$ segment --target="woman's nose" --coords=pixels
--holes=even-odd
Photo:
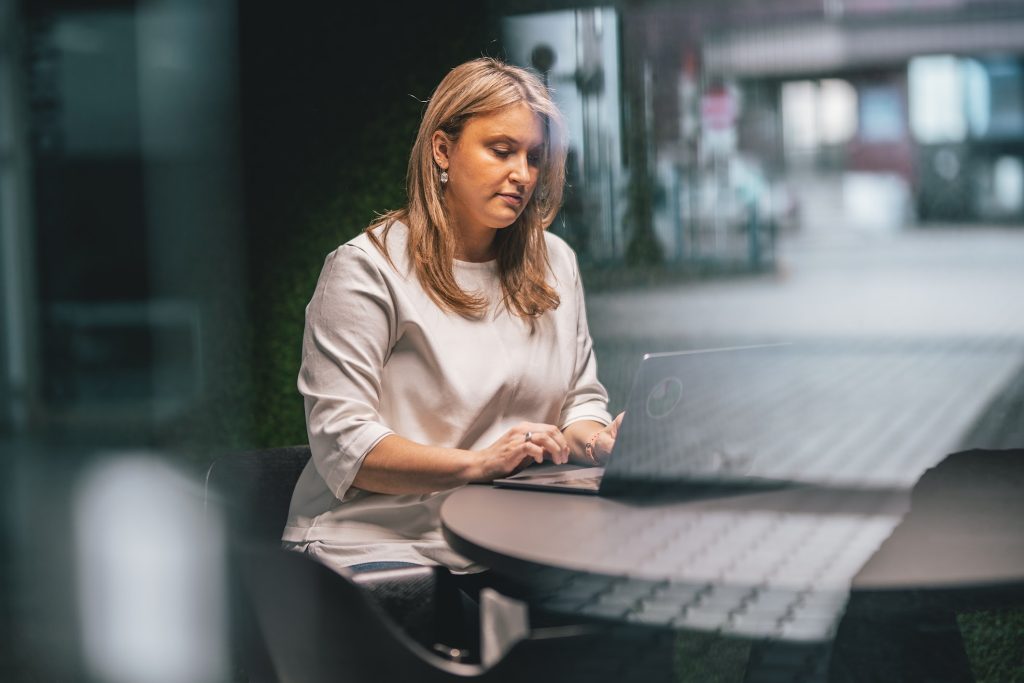
[[[519,184],[525,184],[529,181],[530,175],[530,170],[527,155],[523,154],[515,155],[509,177],[512,182]]]

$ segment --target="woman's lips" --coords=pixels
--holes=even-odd
[[[501,198],[510,205],[517,208],[521,206],[523,202],[522,197],[518,195],[508,194],[503,194],[499,193],[499,197]]]

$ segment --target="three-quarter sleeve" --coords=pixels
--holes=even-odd
[[[608,396],[607,391],[598,379],[596,358],[586,316],[583,287],[577,263],[571,255],[573,270],[574,303],[577,313],[575,346],[572,351],[575,355],[574,373],[559,418],[559,427],[563,429],[573,423],[582,420],[592,420],[608,425],[613,420],[607,410]]]
[[[304,399],[308,436],[314,465],[335,497],[342,499],[352,483],[364,457],[379,441],[393,432],[382,421],[380,415],[381,381],[384,364],[393,345],[395,325],[395,306],[386,282],[370,256],[357,246],[344,245],[328,256],[313,296],[307,307],[298,388]]]

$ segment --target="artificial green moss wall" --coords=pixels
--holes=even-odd
[[[393,158],[382,158],[362,166],[368,171],[353,178],[351,172],[344,173],[352,188],[316,202],[306,215],[296,217],[297,226],[293,239],[283,241],[279,252],[273,254],[258,288],[261,309],[256,319],[253,372],[256,401],[254,406],[253,443],[258,446],[305,443],[306,436],[301,398],[296,389],[305,307],[313,291],[325,256],[339,245],[359,233],[373,218],[375,213],[402,205],[404,199],[402,154],[407,152],[410,121],[399,121],[388,132],[393,134],[381,140],[381,144],[393,149]]]

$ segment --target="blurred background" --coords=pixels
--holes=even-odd
[[[575,247],[583,266],[591,328],[613,411],[621,408],[643,352],[789,340],[847,363],[829,385],[836,394],[855,395],[878,358],[903,389],[871,407],[901,429],[864,447],[911,442],[927,464],[960,447],[1024,447],[1024,7],[1016,0],[787,0],[563,2],[532,0],[430,3],[244,3],[233,0],[0,0],[0,626],[0,680],[230,681],[234,673],[226,650],[225,575],[216,513],[203,514],[202,472],[216,456],[233,450],[305,443],[302,403],[295,387],[305,307],[325,256],[384,211],[402,206],[407,157],[426,98],[451,66],[484,54],[538,70],[567,117],[571,133],[564,209],[551,229]],[[972,664],[992,681],[1023,675],[1020,612],[963,616]]]

